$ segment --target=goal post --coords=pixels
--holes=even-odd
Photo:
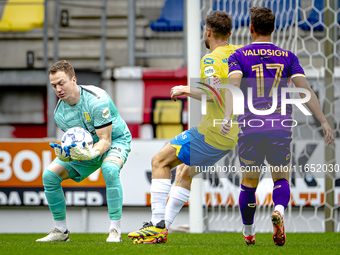
[[[187,77],[188,81],[188,85],[191,86],[191,81],[195,79],[195,78],[199,78],[200,72],[201,46],[200,48],[201,31],[200,24],[201,24],[200,9],[200,1],[194,0],[185,0],[183,4],[186,4],[186,12],[187,36],[187,53],[188,73]],[[189,210],[190,232],[193,233],[202,233],[204,225],[203,222],[202,187],[203,182],[202,178],[193,178],[191,186],[191,192],[189,201]],[[196,100],[188,98],[189,116],[189,128],[197,125],[200,120],[200,116],[198,111],[192,110],[200,107],[200,103]]]
[[[324,1],[325,14],[325,27],[329,33],[328,32],[328,37],[325,43],[325,75],[326,102],[324,110],[325,115],[331,127],[334,127],[334,83],[335,81],[334,70],[336,58],[334,56],[335,51],[333,43],[339,38],[336,38],[338,28],[333,26],[332,25],[337,18],[336,11],[338,8],[335,7],[336,1]],[[334,232],[335,228],[335,222],[333,209],[335,204],[334,203],[334,188],[335,172],[328,172],[325,177],[325,232]],[[326,164],[332,164],[334,168],[335,160],[335,151],[334,147],[326,146],[325,149],[325,156]]]

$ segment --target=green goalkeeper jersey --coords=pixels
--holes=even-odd
[[[86,86],[78,85],[80,92],[80,97],[78,103],[72,107],[63,100],[59,100],[54,112],[54,119],[58,127],[65,132],[70,128],[75,127],[81,127],[87,130],[91,133],[94,143],[98,142],[99,139],[95,131],[95,129],[103,128],[112,124],[112,133],[111,138],[113,143],[116,140],[121,140],[131,143],[131,134],[125,122],[121,117],[116,108],[112,100],[105,91],[95,86]]]

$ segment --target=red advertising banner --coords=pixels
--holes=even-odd
[[[43,172],[54,159],[55,155],[54,150],[49,145],[50,141],[36,142],[29,141],[25,142],[15,142],[0,142],[0,187],[43,187],[42,178]],[[71,180],[62,181],[62,187],[105,187],[105,183],[102,174],[98,171],[80,183],[77,183]]]

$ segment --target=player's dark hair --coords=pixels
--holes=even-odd
[[[250,22],[253,26],[256,34],[261,35],[265,35],[263,36],[270,35],[274,30],[275,20],[275,16],[273,12],[268,8],[264,7],[253,7],[248,10],[251,14]]]
[[[53,64],[49,69],[49,75],[52,74],[54,74],[59,71],[64,71],[66,75],[68,75],[70,79],[70,80],[75,76],[75,72],[73,67],[72,67],[70,63],[65,60],[61,60]]]
[[[206,21],[206,27],[211,29],[213,33],[215,38],[219,38],[226,39],[228,38],[231,31],[232,21],[232,20],[231,16],[227,13],[223,11],[214,11],[207,16]]]

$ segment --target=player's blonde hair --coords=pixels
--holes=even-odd
[[[229,37],[231,30],[232,23],[232,19],[230,15],[226,12],[222,11],[214,11],[207,16],[206,21],[206,26],[211,29],[213,33],[215,38],[219,38],[226,39]]]
[[[66,75],[68,75],[70,80],[75,76],[75,72],[73,67],[72,67],[70,63],[65,60],[61,60],[53,64],[49,69],[49,75],[52,74],[54,74],[59,71],[64,71]]]
[[[273,12],[268,8],[264,7],[253,7],[248,10],[251,14],[250,22],[253,26],[256,34],[261,35],[265,35],[263,36],[270,35],[274,30],[275,20],[275,16]]]

